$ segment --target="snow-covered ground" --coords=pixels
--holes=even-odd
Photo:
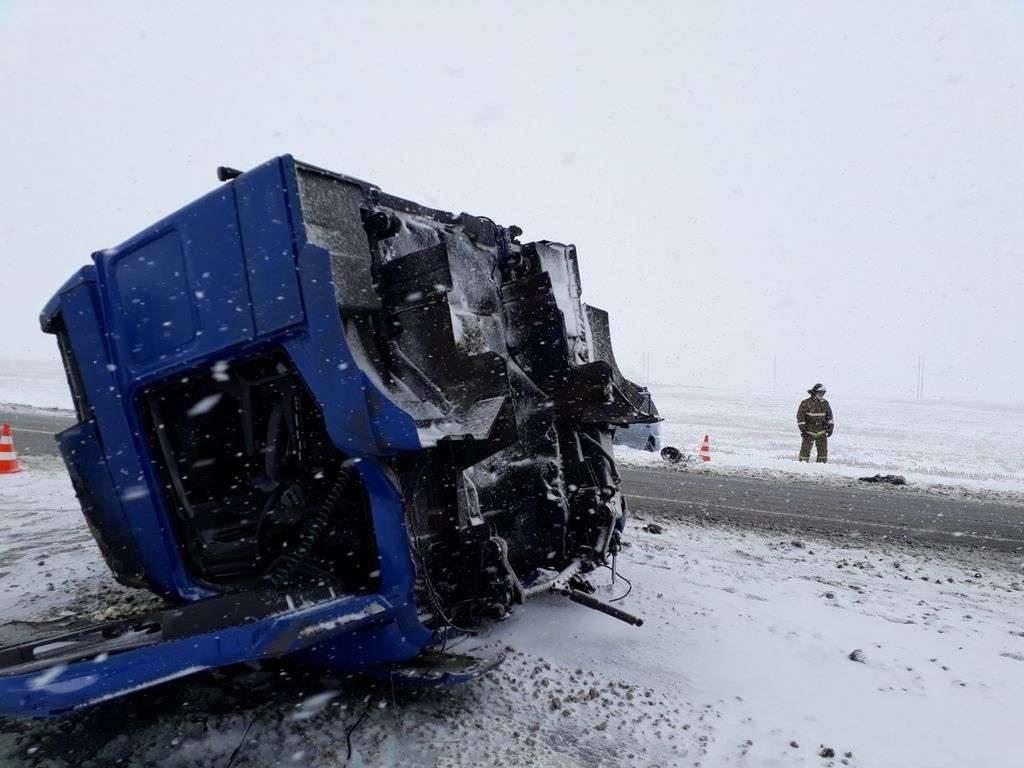
[[[413,694],[351,680],[293,681],[278,675],[246,677],[229,686],[206,677],[183,681],[64,720],[35,723],[0,723],[0,765],[92,766],[484,766],[1005,766],[1022,764],[1016,732],[1024,686],[1024,575],[1019,555],[862,542],[856,538],[812,537],[689,522],[666,522],[663,534],[648,533],[639,507],[627,532],[632,543],[619,560],[634,589],[619,605],[646,618],[638,629],[554,597],[539,598],[471,643],[509,655],[499,671],[458,689]],[[113,586],[80,517],[70,484],[56,461],[38,457],[19,475],[0,478],[0,553],[0,613],[5,620],[44,621],[75,615],[97,616],[105,598],[126,604],[129,592]],[[622,595],[625,585],[602,570],[593,579],[604,597]],[[349,728],[353,758],[346,758]]]
[[[29,405],[44,408],[60,408],[69,409],[73,407],[66,379],[58,357],[47,360],[29,360],[0,357],[0,403]]]
[[[653,397],[665,421],[661,426],[662,442],[694,455],[704,434],[710,434],[713,458],[704,470],[751,474],[786,473],[813,480],[858,477],[877,474],[901,474],[915,486],[957,487],[980,493],[1024,493],[1024,405],[864,399],[840,392],[828,393],[838,424],[829,444],[829,464],[799,464],[796,459],[800,441],[795,421],[796,406],[806,394],[798,392],[785,395],[740,393],[711,388],[652,385]],[[656,456],[626,449],[619,456],[630,463],[662,463]]]
[[[99,621],[115,618],[110,606],[128,607],[152,599],[146,594],[122,588],[113,581],[87,526],[62,461],[56,457],[32,456],[21,459],[24,472],[0,478],[0,581],[0,645],[14,642],[48,628],[49,624],[77,618]]]

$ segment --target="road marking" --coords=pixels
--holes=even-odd
[[[626,498],[656,501],[682,506],[721,509],[818,521],[832,523],[841,523],[854,527],[858,526],[879,528],[891,531],[905,533],[909,531],[934,534],[959,539],[975,539],[985,541],[1012,543],[1024,547],[1024,540],[1012,538],[960,532],[951,532],[930,528],[911,526],[902,527],[889,524],[816,515],[808,513],[787,512],[719,504],[712,502],[696,502],[660,497],[626,494]]]
[[[15,434],[19,432],[42,434],[53,436],[55,436],[56,433],[50,430],[42,430],[20,427],[12,426],[12,430]]]

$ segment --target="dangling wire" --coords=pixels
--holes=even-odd
[[[352,736],[355,730],[359,727],[370,711],[373,703],[373,697],[368,694],[366,706],[353,724],[346,729],[346,740],[347,752],[346,763],[351,760],[353,751],[352,746]]]
[[[622,600],[630,594],[632,590],[632,585],[629,579],[624,576],[619,569],[616,574],[618,578],[620,578],[627,583],[628,587],[627,591],[624,594],[610,600],[607,602],[614,602]],[[601,567],[612,570],[610,566],[602,563]]]
[[[261,578],[262,582],[278,589],[285,588],[289,583],[292,577],[309,557],[329,524],[332,513],[343,498],[355,473],[351,467],[342,465],[336,480],[323,500],[306,514],[299,528],[296,546],[285,554],[278,557]]]

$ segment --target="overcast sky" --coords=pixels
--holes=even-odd
[[[247,169],[281,152],[374,182],[386,191],[449,210],[465,210],[524,227],[525,238],[570,241],[579,247],[585,299],[610,311],[617,354],[627,373],[649,373],[655,381],[770,390],[774,357],[778,359],[778,390],[798,393],[821,379],[833,394],[914,396],[916,356],[925,355],[929,397],[1024,401],[1024,299],[1024,3],[936,3],[464,3],[429,9],[429,3],[59,4],[0,1],[0,311],[4,320],[0,357],[51,357],[56,343],[39,332],[36,317],[50,293],[95,250],[115,244],[216,185],[214,170],[220,163]]]

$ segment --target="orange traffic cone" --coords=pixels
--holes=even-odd
[[[705,434],[702,442],[699,448],[699,455],[703,462],[711,462],[711,453],[709,435]]]
[[[14,447],[11,429],[9,424],[4,423],[0,435],[0,475],[20,472],[21,468],[17,458],[17,454]]]

